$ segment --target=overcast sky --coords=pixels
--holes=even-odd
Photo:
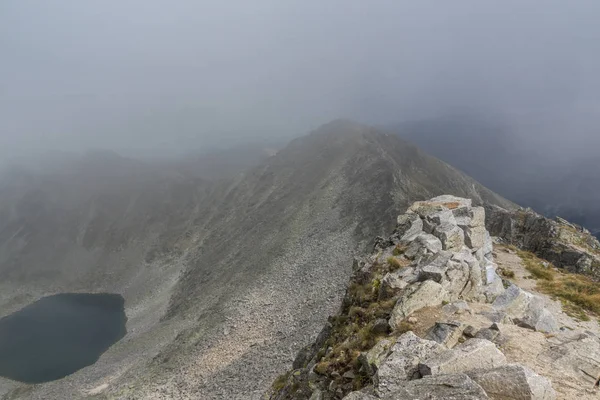
[[[385,124],[458,112],[495,113],[509,119],[526,140],[565,145],[579,151],[590,149],[589,141],[599,138],[600,86],[600,3],[596,0],[409,1],[345,0],[256,0],[252,1],[146,0],[4,0],[0,2],[0,156],[42,149],[78,149],[100,147],[135,152],[169,152],[232,143],[259,137],[287,137],[302,133],[334,118],[347,117],[371,123]]]

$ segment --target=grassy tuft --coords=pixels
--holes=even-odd
[[[399,259],[395,257],[388,257],[387,262],[389,266],[390,271],[394,271],[407,266],[409,262],[404,262]]]
[[[404,320],[399,323],[395,333],[396,333],[399,335],[403,334],[409,331],[413,330],[413,326],[408,321]]]
[[[403,254],[405,254],[404,253],[408,247],[407,245],[399,244],[394,248],[394,249],[392,254],[395,256],[399,256]]]
[[[511,279],[515,277],[515,272],[507,268],[498,268],[498,271],[502,277],[508,278]]]
[[[290,372],[286,373],[278,376],[272,385],[273,390],[278,391],[279,391],[284,388],[287,382],[290,375]]]

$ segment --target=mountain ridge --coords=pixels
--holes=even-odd
[[[194,393],[205,398],[245,398],[242,393],[260,394],[291,358],[300,343],[306,343],[336,306],[349,273],[348,264],[355,252],[364,250],[373,236],[384,234],[391,226],[393,217],[410,202],[449,192],[474,198],[476,203],[495,204],[510,208],[516,206],[449,166],[388,133],[347,121],[335,121],[308,135],[294,140],[289,145],[242,174],[225,180],[202,180],[167,168],[157,175],[153,166],[112,181],[109,173],[103,186],[87,188],[85,178],[77,178],[77,170],[72,171],[81,186],[72,185],[73,176],[66,178],[61,185],[73,191],[74,213],[63,214],[71,221],[65,234],[49,229],[43,233],[64,247],[61,257],[51,265],[65,281],[52,281],[36,263],[27,264],[27,260],[41,260],[47,257],[29,250],[26,257],[17,252],[26,247],[0,247],[0,259],[21,263],[21,272],[30,271],[19,292],[3,291],[0,306],[3,313],[48,292],[48,281],[55,292],[74,285],[71,278],[79,276],[78,291],[100,290],[122,294],[125,299],[129,334],[102,357],[97,364],[59,381],[28,389],[27,397],[44,399],[70,397],[131,398],[185,397]],[[26,219],[11,207],[0,211],[1,234],[11,238]],[[36,197],[42,186],[27,186],[14,202]],[[48,228],[56,224],[55,209],[46,207],[40,218],[48,218]],[[18,385],[0,380],[0,394],[20,390]],[[70,191],[54,190],[55,202],[59,204]],[[75,187],[92,190],[94,196],[80,196]],[[24,246],[34,244],[28,239],[36,236],[22,235]],[[39,271],[39,282],[35,284],[31,272]],[[13,281],[4,279],[2,288],[10,288]],[[20,296],[28,290],[30,297]],[[259,356],[269,353],[268,360]]]
[[[581,259],[600,257],[600,244],[585,231],[562,220],[554,222],[530,211],[508,211],[495,206],[473,207],[471,200],[447,195],[415,203],[399,216],[391,236],[376,238],[373,250],[354,259],[353,270],[337,312],[329,317],[319,334],[298,352],[291,367],[274,381],[263,398],[273,400],[409,400],[419,398],[444,399],[511,399],[552,400],[559,398],[596,399],[598,377],[600,373],[600,330],[592,293],[599,293],[594,280],[565,271],[593,275],[582,267]],[[571,287],[588,286],[589,302],[577,301],[583,293]],[[486,227],[503,236],[492,239]],[[535,251],[554,265],[522,249]]]

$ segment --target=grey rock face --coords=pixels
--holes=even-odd
[[[446,374],[448,375],[429,376],[422,379],[408,382],[401,389],[396,392],[383,397],[384,400],[413,400],[417,399],[438,400],[483,400],[489,398],[481,387],[466,375],[462,374]]]
[[[437,253],[442,250],[443,246],[441,241],[435,236],[430,234],[424,233],[420,233],[414,240],[411,244],[407,250],[405,254],[409,257],[413,258],[416,253],[416,249],[425,249],[428,253],[433,254]]]
[[[559,328],[557,321],[551,312],[546,309],[543,299],[537,296],[533,296],[529,304],[525,313],[522,318],[515,318],[514,320],[517,325],[541,332],[548,333],[557,331]]]
[[[511,285],[504,293],[497,297],[493,304],[494,309],[506,312],[518,325],[546,333],[558,331],[559,326],[551,312],[545,309],[545,304],[543,299],[523,290],[515,285]]]
[[[455,224],[449,223],[445,223],[434,228],[432,234],[439,238],[442,244],[444,250],[452,250],[456,251],[460,249],[465,243],[464,231]]]
[[[467,372],[467,375],[483,388],[489,397],[494,400],[552,400],[556,399],[556,394],[549,380],[536,374],[528,368],[518,364],[509,364],[497,368],[486,370],[478,370]]]
[[[487,236],[487,231],[484,226],[479,226],[473,227],[467,226],[463,228],[465,239],[465,243],[468,247],[473,248],[482,248],[486,244]]]
[[[503,353],[496,348],[495,344],[487,340],[474,338],[468,340],[452,349],[439,354],[426,360],[419,366],[419,370],[423,376],[456,373],[460,373],[479,368],[494,368],[506,364],[506,359]]]
[[[490,341],[494,341],[499,334],[499,331],[488,328],[483,328],[485,329],[481,329],[475,334],[475,338],[485,339]]]
[[[381,364],[376,374],[374,379],[376,391],[379,395],[384,395],[393,392],[397,390],[408,381],[420,377],[418,369],[419,361],[425,359],[443,351],[444,347],[433,341],[421,339],[411,332],[407,332],[399,337],[395,345],[393,346],[389,355]]]
[[[460,300],[462,301],[457,301],[443,306],[442,310],[445,314],[450,315],[456,314],[458,315],[462,314],[466,312],[470,312],[470,308],[466,301]]]
[[[566,376],[575,376],[588,382],[591,388],[596,384],[596,381],[600,375],[600,338],[590,332],[577,332],[566,334],[558,335],[552,340],[556,343],[549,350],[541,354],[540,360],[551,364],[562,372]]]
[[[402,242],[408,242],[413,240],[418,234],[422,233],[423,229],[423,222],[421,218],[416,214],[403,214],[397,217],[397,226],[396,230],[398,236]]]
[[[459,322],[438,322],[428,331],[426,338],[428,339],[444,345],[450,348],[454,347],[462,336],[465,325]]]
[[[421,283],[413,290],[404,294],[398,301],[393,309],[391,318],[390,319],[390,327],[394,330],[402,320],[421,308],[440,305],[445,298],[446,298],[447,292],[440,284],[430,280]]]
[[[495,309],[504,311],[513,315],[524,315],[524,314],[531,299],[532,295],[515,285],[512,285],[507,288],[503,294],[497,297],[493,304]]]

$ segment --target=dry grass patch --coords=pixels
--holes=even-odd
[[[401,268],[408,267],[406,266],[410,265],[410,261],[405,259],[401,259],[391,256],[393,257],[388,257],[387,262],[390,268],[389,267],[390,272],[396,271],[397,270]]]
[[[565,311],[569,311],[572,313],[577,313],[580,318],[582,309],[595,314],[600,314],[600,286],[589,278],[583,275],[571,274],[561,274],[552,281],[542,281],[538,282],[538,289],[543,292],[554,296],[568,303]],[[579,310],[573,307],[579,307]]]
[[[399,256],[403,254],[407,250],[408,246],[407,244],[400,244],[396,245],[393,251],[393,255],[395,256]]]
[[[586,321],[590,319],[587,313],[590,312],[600,316],[600,285],[585,275],[567,273],[554,271],[551,264],[544,266],[543,261],[533,254],[525,251],[517,251],[524,263],[526,268],[535,278],[539,279],[536,286],[539,291],[550,295],[560,300],[563,306],[563,311],[568,315],[577,319]]]
[[[498,271],[502,277],[506,278],[511,279],[515,278],[515,273],[511,269],[504,267],[500,267],[499,266]]]
[[[552,270],[552,265],[548,263],[548,266],[545,266],[543,261],[531,252],[523,251],[518,249],[517,253],[524,263],[525,267],[535,278],[550,281],[554,280],[556,273]]]

